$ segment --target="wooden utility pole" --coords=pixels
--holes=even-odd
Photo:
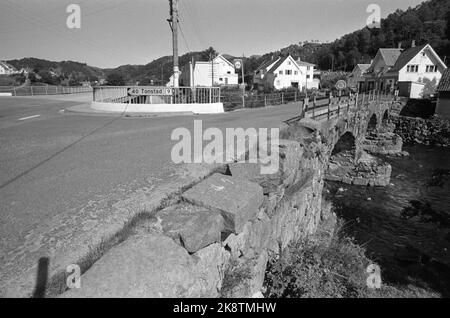
[[[243,108],[245,108],[245,79],[244,66],[244,62],[245,56],[243,53],[242,62],[241,68],[242,74],[242,79],[243,95]]]
[[[178,0],[169,0],[170,8],[170,19],[168,19],[172,31],[173,49],[173,87],[179,87],[179,72],[178,49],[178,25],[179,21],[178,10]]]

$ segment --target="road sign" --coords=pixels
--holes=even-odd
[[[172,90],[171,88],[163,87],[130,87],[132,88],[128,88],[127,92],[129,96],[156,96],[154,95],[163,96],[171,96],[172,94]]]
[[[240,59],[235,59],[234,62],[235,69],[238,70],[242,68],[242,60]]]
[[[336,89],[340,91],[345,89],[347,86],[347,84],[345,80],[340,80],[338,81],[337,81],[335,85]]]

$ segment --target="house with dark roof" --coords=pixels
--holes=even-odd
[[[438,99],[436,107],[436,114],[437,114],[445,118],[450,119],[450,69],[447,68],[443,74],[437,87]]]
[[[255,71],[253,79],[253,88],[259,90],[271,90],[273,89],[278,90],[293,87],[299,89],[308,88],[317,88],[318,84],[315,84],[314,75],[314,64],[301,61],[299,62],[295,60],[292,56],[289,55],[284,57],[280,57],[276,59],[270,59],[262,63]]]
[[[415,46],[414,40],[411,48],[404,51],[400,49],[380,49],[367,72],[362,90],[365,91],[378,90],[386,92],[398,90],[400,96],[412,98],[423,98],[427,86],[436,86],[446,68],[446,66],[431,46],[427,44]]]

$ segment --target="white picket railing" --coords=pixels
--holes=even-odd
[[[176,88],[168,87],[148,87],[138,86],[134,87],[114,86],[99,86],[97,87],[93,87],[93,102],[114,103],[141,104],[190,104],[197,103],[201,104],[210,103],[220,103],[220,87],[180,87]]]

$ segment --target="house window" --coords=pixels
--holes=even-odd
[[[298,75],[298,71],[294,71],[294,75]]]
[[[280,69],[279,74],[282,75],[283,73],[282,69],[281,71]]]
[[[231,71],[227,71],[227,74],[231,74]]]
[[[292,75],[292,70],[286,70],[285,73],[285,75]]]
[[[291,65],[291,63],[292,62],[288,61],[288,65]]]
[[[306,78],[309,79],[310,79],[310,75],[306,75]]]
[[[278,86],[280,86],[280,81],[278,79],[276,82],[277,87]]]
[[[407,68],[407,72],[417,73],[418,71],[418,65],[408,65]]]
[[[432,73],[433,72],[437,72],[437,65],[427,65],[426,68],[426,72]]]
[[[309,71],[310,70],[310,66],[307,66],[307,70]]]

